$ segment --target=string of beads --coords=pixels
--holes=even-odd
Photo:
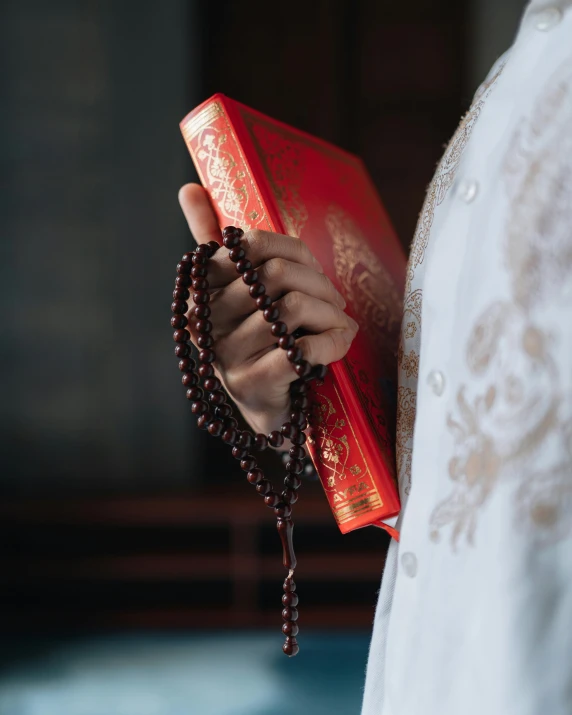
[[[171,325],[174,329],[175,352],[192,413],[197,416],[197,425],[228,444],[250,483],[263,498],[265,505],[274,511],[283,548],[283,565],[288,571],[283,587],[282,631],[286,637],[283,650],[286,655],[295,656],[298,652],[298,597],[293,576],[296,563],[293,542],[292,508],[298,499],[297,491],[301,483],[300,474],[304,469],[305,445],[310,403],[308,395],[309,383],[314,379],[323,380],[327,372],[325,365],[312,366],[303,357],[302,351],[280,317],[278,308],[267,293],[241,242],[244,234],[241,229],[230,226],[222,231],[222,243],[229,251],[229,256],[265,321],[270,324],[270,330],[298,376],[290,385],[291,412],[289,421],[267,435],[239,429],[221,382],[213,370],[216,359],[212,329],[208,273],[209,261],[221,246],[215,241],[199,245],[194,251],[185,253],[177,266],[177,277],[173,296]],[[278,494],[257,463],[252,451],[264,451],[267,447],[280,448],[286,439],[290,439],[289,458],[285,465],[284,489]],[[191,288],[194,306],[192,310],[197,334],[198,366],[191,356],[191,335],[187,327]]]

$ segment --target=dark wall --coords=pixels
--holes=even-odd
[[[3,4],[2,47],[4,66],[2,152],[2,303],[6,309],[2,345],[2,488],[19,491],[64,485],[73,489],[137,489],[186,486],[200,469],[200,461],[191,459],[194,432],[170,360],[169,299],[175,260],[188,245],[187,230],[176,203],[177,190],[190,173],[177,122],[197,99],[190,81],[193,63],[189,7],[183,0],[134,4],[106,1],[28,0]]]
[[[247,3],[221,2],[204,5],[205,25],[216,29],[209,35],[203,79],[206,95],[219,91],[360,154],[365,160],[404,244],[409,245],[425,190],[446,141],[452,133],[471,96],[464,86],[467,2],[418,0],[406,3],[393,3],[377,0],[294,0],[274,11],[266,0],[253,0]]]

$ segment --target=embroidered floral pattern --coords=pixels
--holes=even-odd
[[[485,101],[502,71],[504,65],[501,65],[487,82],[483,84],[477,93],[470,109],[463,118],[456,132],[448,146],[428,190],[413,238],[407,270],[404,309],[398,353],[399,379],[401,395],[407,395],[406,401],[398,400],[397,425],[397,454],[398,476],[401,491],[406,494],[410,492],[413,435],[421,335],[422,290],[415,287],[421,284],[423,264],[436,209],[444,200],[453,182],[462,154],[480,114]],[[405,403],[407,407],[407,415],[402,411]]]
[[[509,300],[495,302],[480,315],[468,339],[466,356],[475,396],[466,397],[468,387],[462,386],[457,393],[455,413],[448,416],[448,426],[454,437],[455,449],[448,466],[453,488],[449,496],[436,506],[430,519],[431,537],[437,541],[443,528],[450,527],[453,549],[463,536],[469,544],[474,542],[479,509],[490,499],[499,481],[515,482],[515,524],[531,531],[542,545],[567,536],[572,526],[572,479],[571,398],[563,394],[561,368],[554,356],[560,340],[559,326],[549,327],[551,310],[568,300],[564,288],[572,282],[572,236],[570,232],[570,196],[572,192],[572,138],[568,130],[572,119],[572,64],[568,64],[551,80],[530,116],[518,126],[504,162],[503,172],[509,203],[505,247],[505,260],[511,296]]]

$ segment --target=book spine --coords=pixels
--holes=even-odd
[[[387,466],[380,461],[379,450],[371,449],[376,439],[365,419],[360,417],[363,407],[352,391],[345,360],[333,365],[326,379],[313,390],[316,401],[308,432],[308,449],[337,523],[343,533],[371,524],[395,514],[399,509]],[[216,95],[195,110],[181,122],[181,131],[202,183],[209,193],[220,226],[235,225],[247,230],[260,229],[286,234],[292,223],[274,195],[266,173],[236,104],[222,95]]]
[[[253,163],[257,161],[256,154],[246,144],[249,140],[241,130],[241,119],[234,114],[230,101],[222,95],[216,95],[189,114],[181,123],[181,131],[202,184],[208,191],[221,228],[230,225],[241,227],[245,231],[255,229],[282,232],[280,216],[264,185]]]

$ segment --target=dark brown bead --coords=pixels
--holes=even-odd
[[[232,455],[235,459],[240,460],[244,459],[248,454],[248,450],[238,447],[235,446],[232,451]]]
[[[285,467],[287,472],[291,474],[298,474],[302,472],[304,468],[303,461],[296,459],[291,459],[286,463]]]
[[[190,293],[188,289],[183,287],[176,287],[173,293],[173,300],[186,300],[190,297]]]
[[[251,268],[242,275],[242,279],[245,284],[250,286],[258,281],[259,275],[256,269]]]
[[[294,410],[290,416],[290,422],[294,425],[298,427],[302,427],[306,422],[306,418],[304,414],[301,410]]]
[[[254,443],[254,437],[249,431],[245,430],[241,434],[238,442],[238,446],[243,447],[249,449]]]
[[[190,387],[194,386],[198,384],[198,379],[197,375],[193,372],[185,372],[182,376],[182,384],[186,387]]]
[[[220,390],[214,390],[209,396],[209,402],[213,405],[219,406],[223,404],[226,400],[226,396],[224,392]]]
[[[295,345],[295,341],[293,336],[289,334],[281,336],[278,342],[279,347],[285,350],[291,349]]]
[[[215,414],[218,416],[226,418],[231,416],[232,411],[231,406],[227,404],[221,404],[215,408]]]
[[[293,475],[288,475],[284,480],[284,484],[287,489],[297,490],[301,485],[301,481],[300,477]]]
[[[283,594],[282,598],[282,602],[284,606],[295,607],[298,605],[299,599],[298,595],[293,592],[288,592]]]
[[[269,295],[260,295],[256,300],[256,305],[259,310],[264,310],[270,306],[272,305],[272,301]]]
[[[210,300],[210,294],[206,291],[200,291],[193,293],[193,300],[195,304],[207,304]]]
[[[232,236],[238,236],[240,239],[244,234],[241,228],[230,225],[222,229],[222,235],[223,239]]]
[[[256,460],[252,455],[248,454],[245,458],[240,461],[240,466],[243,471],[250,471],[254,469],[257,465]]]
[[[199,360],[203,363],[210,363],[214,362],[215,358],[215,354],[213,350],[206,348],[208,349],[203,349],[199,351]]]
[[[310,374],[311,368],[310,364],[305,360],[303,360],[295,364],[294,368],[299,377],[305,377]]]
[[[203,391],[200,387],[196,386],[191,386],[186,392],[186,398],[191,401],[197,401],[202,399],[203,395]]]
[[[195,251],[195,255],[199,255],[203,256],[208,257],[210,253],[210,251],[209,247],[205,244],[200,244]]]
[[[308,390],[308,385],[306,381],[302,379],[298,379],[290,384],[290,392],[294,395],[306,394]]]
[[[247,259],[246,258],[239,260],[236,264],[236,271],[240,274],[244,274],[244,273],[252,268],[252,263]]]
[[[217,437],[221,435],[224,429],[224,423],[219,419],[215,419],[208,425],[207,430],[211,435]]]
[[[256,485],[262,481],[264,477],[263,471],[259,468],[256,468],[248,472],[247,477],[248,482],[254,485]]]
[[[291,505],[295,504],[298,500],[298,493],[295,491],[290,489],[286,489],[282,491],[281,496],[284,502]]]
[[[176,270],[178,274],[189,274],[192,268],[192,264],[191,260],[183,260],[177,264]]]
[[[298,618],[298,611],[295,607],[291,607],[287,606],[282,611],[282,616],[283,620],[287,621],[291,621],[295,622]]]
[[[289,450],[289,456],[293,459],[303,459],[306,455],[305,449],[299,445],[293,445]]]
[[[268,441],[271,446],[275,448],[281,447],[284,442],[284,437],[279,431],[275,430],[268,435]]]
[[[235,444],[239,434],[237,430],[233,427],[229,427],[223,432],[222,436],[222,440],[226,443],[231,445]]]
[[[268,480],[264,479],[256,485],[256,489],[259,494],[264,495],[268,494],[272,489],[272,485],[271,484]]]
[[[173,315],[170,322],[172,327],[177,329],[181,329],[186,327],[188,323],[188,319],[183,315]]]
[[[206,429],[208,424],[213,416],[210,413],[206,412],[198,417],[197,422],[197,426],[201,429]]]
[[[236,418],[232,417],[225,417],[225,425],[229,428],[237,428],[238,422]],[[230,406],[226,405],[221,406],[224,407],[229,407],[230,409]],[[215,408],[215,410],[219,410],[221,408]]]
[[[188,330],[184,329],[179,329],[174,331],[173,336],[173,340],[178,343],[188,342],[191,336]]]
[[[219,249],[220,245],[217,241],[211,240],[206,244],[210,249],[210,254],[211,256],[215,254]]]
[[[264,501],[265,505],[270,508],[274,508],[278,504],[280,503],[280,499],[279,495],[274,492],[271,492],[265,496]]]
[[[171,311],[176,314],[185,314],[188,310],[188,305],[185,301],[181,300],[175,300],[171,305]]]
[[[258,282],[250,286],[249,293],[252,298],[257,298],[265,294],[265,287],[262,283]]]
[[[276,322],[279,317],[279,311],[276,306],[272,306],[265,309],[263,315],[265,321],[271,323]]]
[[[175,285],[178,287],[187,287],[191,284],[191,280],[190,276],[186,275],[180,275],[176,277],[175,281]]]
[[[318,380],[323,380],[327,374],[329,368],[325,365],[319,364],[313,367],[311,373],[314,378]]]
[[[203,278],[207,276],[207,270],[205,266],[203,265],[194,265],[191,271],[191,276],[194,278]]]
[[[307,439],[306,435],[303,431],[299,431],[299,433],[291,436],[290,439],[291,442],[296,445],[301,445],[305,443]]]
[[[235,229],[233,232],[229,231],[225,234],[223,230],[223,245],[228,249],[232,249],[239,245],[243,234],[238,232],[239,231]]]
[[[285,635],[290,636],[296,636],[299,632],[299,627],[296,622],[286,621],[282,627],[282,631]]]
[[[197,344],[199,348],[210,348],[213,346],[214,342],[212,335],[208,334],[202,334],[197,337]]]
[[[181,261],[182,262],[187,261],[191,263],[194,255],[194,252],[187,252],[182,256]]]
[[[196,330],[200,333],[209,333],[212,331],[213,325],[211,321],[207,319],[199,319],[196,324]]]
[[[299,646],[297,642],[296,638],[288,636],[285,641],[282,647],[283,651],[287,656],[292,657],[296,656],[299,652]]]
[[[194,291],[200,291],[208,289],[209,285],[208,281],[204,278],[195,278],[192,282],[192,287]]]
[[[238,246],[229,251],[229,259],[235,263],[244,258],[246,254],[244,248]]]
[[[271,328],[271,332],[273,336],[278,337],[284,336],[287,332],[287,325],[281,321],[277,321],[272,324]]]
[[[208,364],[204,364],[199,366],[198,371],[200,377],[205,378],[209,377],[213,375],[214,375],[214,369],[212,365]]]
[[[281,430],[282,434],[288,439],[289,439],[300,430],[290,422],[287,422],[282,425]]]
[[[175,353],[176,357],[183,358],[189,355],[190,351],[190,348],[188,344],[184,343],[181,343],[176,345],[175,349]]]
[[[302,359],[302,351],[300,347],[296,346],[287,350],[287,358],[290,362],[295,363]]]
[[[255,437],[255,448],[260,451],[264,451],[268,446],[268,441],[266,436],[262,433],[258,433]]]
[[[189,357],[185,357],[178,362],[178,367],[181,372],[186,372],[195,369],[196,365],[195,360]]]
[[[199,415],[206,413],[208,410],[208,403],[203,400],[192,403],[191,408],[192,413]]]
[[[275,516],[279,518],[286,518],[291,516],[292,510],[290,504],[285,503],[280,497],[279,502],[274,510]]]
[[[283,583],[283,590],[286,592],[295,592],[297,587],[293,577],[287,577]]]
[[[196,305],[196,306],[193,310],[194,315],[199,319],[208,318],[211,314],[211,309],[209,305],[206,304]]]
[[[297,409],[306,410],[309,408],[310,404],[309,398],[305,395],[301,395],[296,398],[293,402],[293,407]]]
[[[204,386],[206,390],[210,391],[219,390],[222,384],[220,380],[216,377],[211,377],[204,381]]]
[[[193,267],[198,266],[202,267],[206,266],[207,260],[207,256],[206,256],[202,254],[195,253],[193,256],[192,261]],[[191,271],[191,276],[192,274],[192,269]]]

